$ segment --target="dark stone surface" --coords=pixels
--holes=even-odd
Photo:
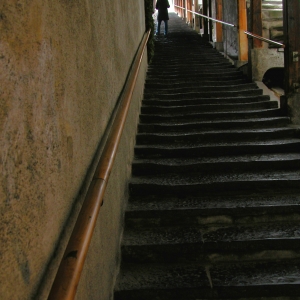
[[[253,299],[295,299],[300,297],[300,144],[298,128],[290,126],[290,121],[278,107],[277,101],[270,101],[255,84],[251,83],[222,56],[178,18],[170,13],[170,32],[168,37],[156,37],[154,58],[148,72],[135,151],[136,156],[132,168],[133,175],[129,187],[130,197],[125,217],[125,228],[122,245],[122,260],[120,274],[116,285],[115,300],[158,300]],[[227,3],[225,9],[235,9],[234,5]]]

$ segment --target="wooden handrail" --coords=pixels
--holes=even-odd
[[[130,71],[122,93],[119,100],[120,104],[117,111],[116,116],[93,178],[72,233],[61,262],[56,276],[49,295],[48,300],[70,300],[74,299],[82,270],[96,223],[100,208],[103,202],[103,198],[115,157],[126,119],[130,105],[132,96],[145,50],[150,34],[150,29],[144,36],[141,43]]]
[[[276,45],[282,48],[285,48],[285,45],[281,43],[265,38],[250,32],[246,31],[244,31],[245,34],[251,37],[258,39],[267,43]]]

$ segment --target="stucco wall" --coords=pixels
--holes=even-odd
[[[59,0],[44,1],[2,0],[0,4],[0,150],[1,171],[0,192],[0,263],[1,267],[0,280],[0,291],[1,299],[32,299],[41,285],[38,294],[43,299],[47,293],[61,253],[70,230],[63,231],[64,224],[72,224],[84,195],[84,189],[80,190],[91,162],[122,88],[132,60],[144,33],[144,0],[84,0],[73,1]],[[132,155],[133,133],[135,126],[128,128],[121,146],[122,151],[117,161],[111,184],[116,192],[108,191],[111,203],[119,203],[124,200],[124,179],[129,177],[129,162]],[[109,217],[101,221],[110,226],[109,214],[116,215],[116,223],[122,213],[122,209],[114,214],[107,204],[103,211]],[[102,266],[104,260],[112,270],[111,253],[108,260],[101,258],[96,267]],[[140,87],[135,96],[136,110],[142,91]],[[111,233],[117,234],[120,224],[114,224]],[[137,119],[137,111],[132,111],[131,121]],[[97,237],[111,237],[106,234],[99,233]],[[62,235],[60,247],[54,252]],[[147,68],[144,61],[142,73]],[[104,282],[104,288],[112,283]],[[40,284],[45,273],[47,278]],[[104,245],[96,254],[103,251]],[[102,284],[99,277],[98,284]]]
[[[277,51],[277,49],[272,49],[256,48],[258,49],[253,49],[251,50],[252,74],[252,80],[257,81],[262,81],[264,75],[269,69],[273,68],[284,67],[284,53],[282,52]]]
[[[236,28],[232,28],[232,27],[227,26],[224,28],[223,26],[223,39],[225,42],[224,46],[224,50],[227,54],[229,56],[234,59],[238,59],[238,37]],[[226,22],[237,25],[238,21],[237,19],[238,13],[237,1],[235,0],[223,0],[223,20]]]

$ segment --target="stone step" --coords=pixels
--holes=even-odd
[[[227,71],[227,72],[236,70],[234,66],[230,63],[210,62],[212,63],[208,63],[201,65],[199,64],[191,66],[175,66],[168,68],[163,68],[158,66],[153,69],[154,70],[150,72],[147,74],[152,76],[155,75],[166,74],[170,74],[174,73],[175,74],[180,73],[184,73],[188,74],[190,73],[195,74],[211,70],[216,70]]]
[[[190,76],[175,77],[177,78],[169,77],[162,77],[158,79],[158,78],[154,76],[150,77],[148,73],[146,80],[146,84],[151,83],[159,84],[162,85],[166,84],[170,85],[175,84],[179,84],[188,83],[186,84],[194,83],[195,85],[210,82],[215,82],[219,83],[222,82],[228,83],[229,81],[238,80],[246,80],[245,76],[239,72],[234,72],[230,74],[222,74],[222,73],[217,75],[214,73],[210,74],[206,73],[207,74],[203,74],[200,72],[196,76],[188,77]]]
[[[181,47],[179,46],[167,49],[162,49],[166,51],[161,53],[157,56],[154,56],[151,62],[151,66],[158,64],[159,65],[168,62],[168,66],[177,65],[181,65],[185,62],[191,65],[196,62],[208,62],[215,61],[224,60],[224,56],[217,51],[211,48],[203,48],[202,46],[198,46],[196,42],[192,49],[187,49],[186,45]],[[156,51],[160,51],[157,48]]]
[[[248,103],[239,103],[239,106],[235,103],[213,104],[206,104],[190,105],[180,106],[182,105],[174,106],[165,106],[143,105],[141,108],[141,114],[154,114],[167,115],[174,114],[174,116],[179,113],[184,113],[188,114],[190,113],[194,114],[197,112],[201,113],[210,112],[221,112],[244,111],[248,110],[250,111],[257,110],[261,110],[274,108],[278,108],[278,101],[273,101],[267,100],[269,101],[264,101]],[[169,98],[179,99],[181,95],[173,95]],[[192,99],[195,94],[190,93],[188,98]],[[237,97],[237,101],[238,100],[242,99]],[[209,96],[207,93],[205,97]],[[168,98],[167,96],[163,98]]]
[[[210,55],[210,58],[207,58],[206,54],[203,56],[196,56],[192,54],[185,54],[190,56],[188,60],[186,57],[182,55],[182,57],[179,57],[175,59],[170,59],[169,55],[173,55],[169,53],[167,57],[162,57],[158,59],[152,60],[150,65],[149,66],[149,71],[154,71],[155,73],[157,69],[164,70],[167,68],[163,67],[166,60],[167,62],[168,60],[168,68],[166,69],[178,69],[182,68],[186,69],[191,68],[201,68],[212,64],[212,65],[216,64],[221,66],[224,65],[231,65],[232,67],[232,63],[227,60],[227,59],[220,55]]]
[[[288,262],[283,261],[265,262],[254,262],[205,266],[196,263],[184,264],[124,264],[116,287],[115,300],[122,300],[126,299],[135,300],[151,300],[155,299],[174,300],[219,299],[262,299],[262,297],[300,297],[300,291],[299,287],[300,279],[300,264],[298,260]]]
[[[185,174],[176,174],[172,173],[168,174],[159,174],[135,177],[132,178],[129,184],[129,187],[131,195],[196,195],[203,192],[214,191],[224,192],[232,190],[241,191],[247,190],[254,191],[274,189],[275,190],[283,187],[296,188],[300,186],[300,170],[279,170],[263,171],[259,170],[258,172],[244,172],[228,173],[224,172],[209,174],[201,172]]]
[[[189,172],[202,172],[225,171],[233,172],[238,171],[249,171],[275,169],[279,170],[286,169],[300,169],[300,154],[296,153],[278,153],[273,154],[247,155],[224,156],[214,157],[184,158],[177,158],[137,159],[134,160],[132,166],[132,172],[133,176],[152,174],[180,173]]]
[[[173,94],[176,93],[204,92],[213,91],[215,92],[218,91],[222,93],[224,92],[225,93],[229,91],[243,91],[254,90],[258,89],[257,85],[254,83],[246,83],[235,85],[229,83],[226,85],[221,85],[219,84],[215,86],[211,85],[193,86],[184,86],[180,87],[174,86],[161,86],[160,89],[150,88],[152,89],[149,88],[145,90],[144,95],[157,95],[169,93]]]
[[[209,86],[228,85],[226,84],[234,85],[238,85],[248,83],[248,81],[244,78],[238,79],[234,79],[232,80],[227,78],[223,78],[223,79],[224,80],[220,79],[217,81],[208,79],[206,80],[199,80],[195,79],[193,82],[192,80],[186,81],[175,81],[177,82],[166,80],[157,82],[156,80],[148,80],[145,84],[145,92],[148,88],[151,89],[165,89],[175,87],[175,88],[186,87],[205,86]]]
[[[270,97],[266,95],[260,95],[258,96],[253,96],[231,97],[224,97],[206,98],[200,97],[202,98],[191,99],[187,98],[181,99],[173,99],[175,100],[170,99],[166,100],[158,99],[153,99],[149,100],[145,99],[143,101],[143,106],[147,107],[148,106],[185,106],[192,105],[215,104],[237,104],[250,103],[265,102],[270,100]]]
[[[190,64],[182,63],[178,62],[171,64],[169,64],[167,69],[163,64],[157,62],[157,65],[151,64],[148,68],[148,72],[154,73],[158,73],[168,71],[173,71],[192,70],[196,70],[198,71],[209,66],[214,67],[218,67],[223,68],[224,66],[226,67],[230,67],[234,68],[234,67],[231,62],[230,63],[227,59],[223,58],[224,59],[215,59],[207,60],[201,59],[203,60],[198,60]]]
[[[161,94],[144,94],[144,99],[148,100],[152,99],[171,100],[181,99],[183,98],[187,99],[200,98],[198,99],[205,98],[218,98],[222,96],[227,97],[236,97],[261,96],[263,92],[261,89],[248,89],[250,90],[234,91],[205,91],[199,92],[171,93],[164,93],[164,91],[161,92]],[[274,102],[278,103],[278,100]]]
[[[138,128],[138,133],[148,133],[171,132],[185,132],[187,131],[192,132],[202,130],[234,129],[238,128],[240,129],[265,127],[269,127],[269,128],[285,126],[290,123],[290,119],[287,117],[274,117],[272,118],[264,118],[242,119],[231,120],[209,121],[204,121],[192,120],[184,122],[180,122],[150,123],[139,123]]]
[[[203,71],[214,70],[223,70],[227,71],[232,70],[230,71],[236,70],[234,66],[230,63],[220,62],[211,62],[202,65],[198,63],[198,64],[192,66],[188,66],[184,65],[180,66],[176,65],[168,67],[169,68],[164,68],[160,66],[154,67],[152,71],[148,73],[148,74],[152,76],[155,75],[166,74],[170,74],[175,73],[173,74],[184,73],[188,73],[186,74],[193,73],[199,73]]]
[[[177,196],[165,196],[163,197],[155,195],[132,196],[128,204],[125,215],[126,228],[141,228],[177,226],[207,226],[219,228],[222,226],[247,225],[254,223],[260,223],[262,224],[284,222],[298,222],[300,211],[300,196],[299,187],[294,189],[284,188],[279,191],[258,191],[260,192],[248,191],[244,192],[230,191],[227,193],[211,193],[194,196],[183,195]]]
[[[151,65],[149,65],[149,70],[153,70],[157,67],[161,68],[167,60],[168,64],[168,68],[173,68],[190,66],[193,67],[194,65],[201,64],[201,65],[206,63],[209,64],[214,63],[218,63],[229,62],[223,55],[216,53],[208,53],[212,51],[210,49],[203,54],[196,55],[192,53],[179,53],[180,49],[178,49],[178,48],[174,50],[178,52],[173,55],[171,51],[166,55],[161,55],[161,57],[157,58],[153,58],[151,62]],[[187,56],[188,54],[189,58],[187,59],[186,55]],[[202,52],[202,50],[198,51]]]
[[[237,256],[240,262],[250,258],[257,261],[263,260],[286,259],[287,251],[290,259],[296,258],[300,259],[300,252],[299,248],[300,238],[300,230],[299,226],[300,214],[298,214],[298,221],[291,222],[255,223],[239,225],[208,226],[203,225],[193,226],[175,226],[143,228],[127,228],[124,233],[122,248],[122,260],[127,263],[188,263],[192,261],[197,263],[208,264],[214,263],[213,257],[216,256],[219,264],[223,257],[224,262],[235,261]],[[228,256],[228,252],[234,258],[232,259]]]
[[[171,144],[157,145],[135,145],[135,156],[140,158],[163,157],[168,157],[172,158],[177,157],[197,157],[201,155],[206,156],[232,155],[243,154],[252,154],[275,153],[299,152],[300,143],[299,139],[275,139],[277,140],[259,141],[238,142],[224,143],[209,143],[205,144],[201,143],[173,145]]]
[[[160,71],[160,73],[155,74],[152,72],[147,74],[147,78],[155,78],[158,82],[158,80],[163,79],[168,75],[168,79],[176,80],[179,78],[189,76],[197,76],[198,78],[205,77],[208,75],[214,75],[214,77],[218,77],[232,75],[238,75],[243,76],[242,72],[237,70],[237,69],[231,67],[223,68],[216,67],[216,68],[212,67],[208,67],[206,68],[202,68],[198,70],[190,70],[179,72],[166,71],[163,75]]]
[[[247,110],[249,111],[244,110],[238,111],[240,110],[235,110],[223,112],[222,111],[218,112],[196,112],[188,114],[184,113],[177,113],[172,115],[168,115],[159,113],[155,114],[140,114],[140,122],[145,123],[167,122],[169,123],[174,122],[172,123],[187,121],[187,122],[196,120],[200,121],[207,120],[232,120],[244,118],[243,119],[259,118],[276,117],[281,115],[281,111],[277,108],[272,109],[258,110]]]
[[[155,133],[138,133],[136,137],[136,145],[169,145],[171,142],[174,146],[187,145],[204,144],[216,142],[229,144],[244,141],[264,141],[287,138],[293,138],[297,136],[298,132],[294,127],[283,127],[279,128],[265,128],[245,129],[219,130],[201,131],[189,133],[190,132],[177,132]]]

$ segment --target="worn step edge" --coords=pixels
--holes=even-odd
[[[299,282],[300,272],[299,262],[292,262],[268,263],[245,263],[241,264],[221,265],[217,267],[207,267],[195,264],[172,264],[160,266],[153,264],[123,264],[117,287],[115,293],[115,300],[128,299],[132,300],[139,299],[151,300],[156,299],[175,299],[179,300],[196,299],[224,299],[260,297],[300,296]]]
[[[222,94],[221,95],[219,91],[213,91],[195,92],[173,93],[165,94],[167,93],[153,94],[144,94],[144,99],[150,100],[151,99],[160,99],[164,100],[169,99],[178,99],[186,98],[184,99],[201,98],[209,98],[228,97],[232,97],[255,96],[259,96],[263,94],[263,91],[260,89],[249,89],[251,90],[236,91],[232,91],[222,92]]]
[[[230,129],[234,129],[239,128],[239,129],[268,127],[271,128],[275,127],[288,126],[290,123],[290,119],[287,117],[278,117],[276,118],[271,118],[241,119],[231,120],[203,121],[199,121],[164,123],[152,123],[154,124],[146,123],[139,123],[138,128],[138,133],[149,133],[166,132],[171,131],[176,132],[191,130],[191,131],[202,130]]]
[[[152,114],[157,115],[155,114],[166,115],[176,115],[181,112],[183,114],[190,113],[195,114],[195,112],[199,112],[203,113],[208,112],[221,112],[244,111],[251,110],[249,111],[258,110],[263,110],[275,108],[278,108],[278,101],[262,101],[264,102],[241,103],[237,106],[234,102],[234,104],[226,103],[228,104],[200,104],[196,105],[174,106],[149,106],[143,105],[141,108],[141,114]]]
[[[202,80],[192,79],[188,81],[178,82],[170,82],[169,80],[165,80],[162,82],[158,82],[154,80],[146,80],[145,86],[145,90],[148,89],[165,89],[175,87],[187,87],[185,88],[199,86],[199,87],[204,86],[209,87],[211,86],[224,85],[227,83],[231,85],[236,85],[234,86],[242,85],[250,82],[245,79],[247,78],[236,79],[224,78],[223,80],[219,79],[220,80]]]
[[[300,239],[298,222],[286,224],[282,223],[248,225],[228,226],[213,228],[206,228],[202,225],[191,227],[162,227],[129,229],[125,230],[122,247],[123,261],[128,262],[189,262],[194,261],[206,263],[210,263],[209,254],[213,259],[213,256],[218,255],[218,261],[224,255],[225,261],[229,253],[237,255],[241,253],[244,259],[248,256],[254,259],[285,259],[288,252],[288,258],[300,258]],[[265,257],[264,251],[272,251],[272,257]]]
[[[255,141],[246,143],[245,142],[226,144],[208,144],[204,145],[202,144],[192,146],[180,145],[173,146],[171,145],[136,145],[134,150],[136,157],[176,157],[184,155],[188,155],[191,157],[198,157],[202,155],[209,156],[224,155],[247,154],[254,154],[286,152],[299,152],[300,142],[298,139],[291,139],[287,140],[283,139],[284,140],[270,140],[266,142],[259,142]]]
[[[291,127],[275,127],[273,128],[260,128],[248,129],[232,130],[234,129],[226,130],[213,130],[193,132],[171,132],[149,133],[138,133],[136,137],[136,145],[156,145],[160,146],[167,145],[171,143],[175,146],[180,144],[193,147],[197,144],[204,144],[211,143],[216,141],[220,144],[229,143],[227,144],[244,141],[255,141],[259,142],[278,139],[296,138],[298,134],[297,130]]]
[[[249,82],[246,76],[242,74],[238,73],[233,73],[235,74],[221,74],[217,76],[214,74],[211,75],[209,74],[198,75],[190,78],[191,77],[171,78],[167,77],[165,78],[161,78],[158,80],[154,76],[150,77],[152,78],[146,77],[145,83],[147,84],[151,84],[153,83],[162,85],[167,84],[167,85],[178,84],[185,84],[183,83],[192,84],[190,83],[197,84],[208,83],[213,82],[222,83],[222,84],[238,80],[245,80]]]
[[[216,112],[203,112],[205,113],[200,112],[190,113],[187,117],[186,113],[167,114],[169,115],[156,113],[157,114],[140,114],[140,121],[145,122],[152,123],[160,121],[166,122],[167,121],[171,121],[175,122],[184,120],[188,121],[195,117],[198,120],[227,120],[229,121],[235,119],[259,117],[267,117],[282,116],[281,110],[277,108],[269,108],[271,109],[259,110],[247,110],[249,111],[241,110],[242,111],[235,110],[223,112],[222,111]]]
[[[223,224],[218,226],[206,226],[202,225],[194,226],[177,226],[151,227],[146,228],[142,227],[130,228],[125,228],[122,245],[123,247],[156,246],[168,246],[179,244],[196,245],[201,247],[203,251],[220,250],[224,247],[224,252],[232,246],[237,250],[241,249],[235,247],[244,247],[238,243],[255,243],[259,241],[267,247],[273,243],[274,250],[295,249],[300,249],[300,230],[298,222],[292,222],[286,223],[274,222],[270,224],[255,223],[240,225],[235,225]],[[285,243],[279,242],[284,240],[288,243],[291,242],[289,247]],[[237,245],[229,245],[236,241]],[[264,249],[259,246],[257,248]],[[254,245],[251,247],[257,247]]]
[[[171,93],[178,92],[191,92],[189,91],[198,92],[209,91],[213,90],[214,92],[217,91],[223,92],[232,91],[245,91],[253,89],[258,89],[258,86],[254,83],[243,83],[241,84],[235,85],[231,84],[225,85],[220,85],[220,84],[215,86],[211,85],[205,86],[207,85],[195,86],[186,86],[182,87],[172,86],[169,87],[163,86],[159,88],[146,88],[144,92],[145,95],[150,94],[162,94],[167,92],[168,91],[173,92]]]
[[[235,178],[231,176],[217,176],[209,178],[208,176],[202,177],[202,179],[198,178],[172,178],[169,173],[167,178],[163,178],[155,177],[149,178],[149,176],[141,178],[133,177],[129,185],[130,195],[178,195],[196,195],[202,192],[214,191],[223,192],[229,191],[235,189],[238,191],[252,190],[254,191],[274,189],[275,190],[285,187],[296,188],[300,185],[300,175],[298,171],[297,174],[285,174],[284,178],[278,173],[274,176],[263,174],[257,174],[252,176],[239,174]]]
[[[174,212],[180,216],[188,209],[191,215],[219,216],[218,215],[248,216],[252,214],[262,215],[272,213],[277,214],[281,212],[289,214],[294,211],[299,214],[300,204],[300,199],[299,188],[294,190],[284,188],[279,192],[275,193],[272,191],[265,193],[260,192],[258,193],[251,192],[241,193],[234,191],[228,194],[217,194],[200,195],[193,197],[186,196],[178,197],[179,196],[171,197],[149,196],[145,195],[142,197],[138,196],[129,198],[129,202],[126,210],[125,217],[128,218],[136,216],[135,212],[141,213],[141,218],[145,218],[148,216],[151,218],[163,214],[170,218]],[[230,218],[229,223],[233,222]]]
[[[158,173],[162,174],[175,172],[177,173],[201,171],[229,170],[233,171],[237,170],[252,170],[281,169],[300,169],[300,154],[296,154],[290,153],[291,154],[271,155],[260,155],[259,157],[256,155],[219,157],[217,158],[203,158],[193,159],[189,158],[169,159],[134,159],[132,166],[132,173],[135,177],[137,175],[154,174]]]
[[[143,100],[142,104],[147,106],[171,106],[188,105],[211,104],[228,104],[233,103],[231,104],[254,103],[261,102],[270,101],[270,96],[266,95],[255,95],[253,96],[249,95],[251,96],[233,97],[225,97],[203,98],[205,97],[198,98],[194,98],[188,99],[190,98],[182,99],[166,99],[168,100],[160,99],[151,99],[153,100],[143,99]]]

